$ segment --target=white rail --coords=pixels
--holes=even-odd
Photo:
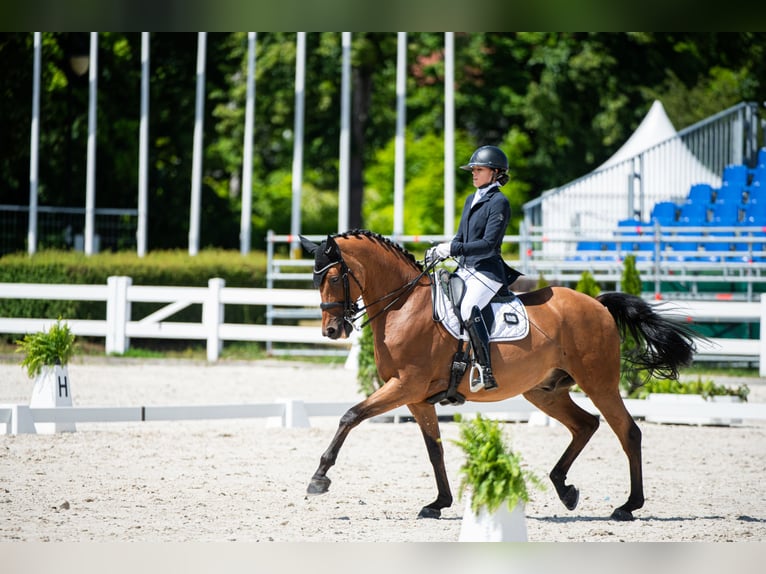
[[[279,426],[290,428],[310,426],[309,417],[339,417],[355,404],[350,402],[306,402],[298,400],[284,400],[272,403],[219,405],[140,406],[128,407],[66,407],[34,408],[18,404],[0,404],[0,425],[5,424],[5,434],[36,433],[35,423],[81,423],[136,422],[262,418],[272,419]],[[710,424],[740,423],[745,420],[766,420],[766,403],[723,403],[702,401],[698,403],[664,402],[647,400],[627,399],[625,403],[631,415],[637,418],[660,419],[664,422],[704,421],[710,419]],[[436,406],[439,417],[481,413],[505,420],[540,424],[533,416],[543,414],[521,396],[502,401],[487,403],[469,402],[459,406]],[[398,419],[412,415],[404,405],[371,420]],[[574,401],[588,412],[600,414],[588,398],[573,393]]]
[[[133,286],[130,276],[109,277],[106,285],[61,285],[0,283],[0,299],[78,300],[101,301],[106,302],[106,320],[66,319],[72,330],[78,336],[105,337],[106,354],[123,354],[128,350],[130,337],[189,340],[204,340],[207,344],[207,359],[214,362],[218,359],[224,341],[287,342],[338,348],[350,348],[350,340],[332,341],[322,336],[318,325],[299,326],[225,323],[225,304],[290,307],[310,313],[317,313],[320,301],[319,292],[313,289],[243,288],[227,288],[223,279],[215,278],[209,280],[207,288],[189,287]],[[687,300],[667,303],[658,308],[659,312],[679,316],[688,322],[725,323],[758,323],[762,333],[766,333],[766,298],[760,302]],[[736,339],[714,338],[699,346],[695,360],[713,360],[759,362],[761,375],[766,377],[766,362],[760,359],[766,355],[765,339]],[[29,333],[48,329],[55,319],[0,318],[0,333]],[[192,304],[202,304],[202,319],[199,323],[167,321],[174,314]],[[132,302],[165,303],[164,307],[142,318],[132,318],[131,307]]]
[[[207,360],[216,361],[219,357],[223,341],[250,341],[300,343],[345,348],[350,347],[350,340],[333,341],[322,336],[319,326],[297,326],[225,323],[225,304],[236,304],[262,306],[275,305],[309,309],[317,313],[320,301],[318,290],[299,289],[226,288],[224,279],[216,278],[210,279],[207,287],[134,286],[130,277],[109,277],[106,286],[29,284],[0,283],[0,298],[18,299],[102,301],[106,303],[106,320],[81,320],[67,317],[67,322],[75,335],[82,336],[104,337],[106,354],[123,354],[128,350],[130,337],[189,340],[205,340],[207,344]],[[0,333],[29,333],[47,329],[57,319],[0,318]],[[200,323],[168,321],[171,316],[193,304],[202,304],[202,319]],[[132,302],[164,303],[164,307],[143,318],[135,319],[130,315]]]

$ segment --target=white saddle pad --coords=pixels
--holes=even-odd
[[[509,302],[492,302],[491,305],[495,320],[490,333],[490,341],[512,341],[522,339],[527,336],[529,329],[529,322],[526,310],[520,300],[515,297]],[[442,288],[436,288],[435,315],[445,328],[457,339],[468,340],[468,335],[464,329],[461,336],[460,321]]]

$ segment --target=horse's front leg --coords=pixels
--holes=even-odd
[[[442,508],[450,507],[453,501],[448,478],[444,461],[444,453],[435,406],[428,403],[409,404],[408,407],[420,428],[424,438],[429,458],[433,468],[438,492],[436,500],[422,508],[418,516],[420,518],[440,518]]]
[[[408,402],[406,395],[402,392],[403,388],[400,381],[392,378],[368,398],[349,409],[340,419],[338,428],[330,444],[321,457],[319,466],[312,477],[307,490],[308,494],[322,494],[328,491],[331,481],[327,476],[327,472],[335,463],[339,452],[346,438],[351,430],[367,419],[377,416],[404,404]]]

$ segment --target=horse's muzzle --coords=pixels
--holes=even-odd
[[[322,335],[330,339],[335,340],[342,338],[347,338],[351,330],[351,325],[343,319],[335,317],[327,321],[322,330]]]

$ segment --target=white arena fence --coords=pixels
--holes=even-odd
[[[5,434],[35,434],[35,423],[108,423],[115,422],[132,423],[143,422],[267,418],[269,426],[292,428],[310,427],[310,417],[339,417],[354,405],[350,402],[306,402],[298,400],[282,400],[271,403],[228,405],[148,406],[122,407],[66,407],[32,408],[26,405],[12,404],[0,404],[0,425],[5,424]],[[741,424],[745,421],[766,420],[766,403],[724,402],[699,401],[695,403],[626,399],[625,403],[633,418],[644,418],[649,422],[722,425]],[[436,406],[439,417],[448,417],[457,414],[471,416],[478,413],[501,420],[541,425],[558,424],[544,415],[521,396],[492,403],[466,403],[460,406]],[[407,407],[400,407],[373,419],[372,422],[398,422],[404,417],[410,417]],[[588,398],[575,392],[573,399],[579,406],[594,414],[599,413]]]
[[[319,317],[320,294],[314,289],[242,288],[227,288],[222,278],[209,279],[208,287],[135,286],[129,276],[108,277],[107,285],[0,283],[0,299],[20,299],[102,301],[106,304],[106,320],[65,319],[76,336],[104,337],[106,354],[123,354],[129,349],[130,337],[206,341],[207,359],[212,362],[217,361],[225,341],[245,341],[293,343],[313,345],[327,353],[341,351],[347,355],[357,338],[333,341],[322,336],[318,323],[310,325],[237,324],[224,322],[226,304],[254,305],[293,310],[304,316]],[[754,323],[760,325],[761,333],[766,333],[766,298],[759,302],[686,300],[673,302],[667,301],[657,308],[659,312],[673,315],[689,322],[732,324]],[[766,345],[762,339],[714,338],[699,345],[695,361],[739,362],[758,363],[761,376],[766,376]],[[47,330],[58,318],[15,318],[1,317],[0,333],[22,334]],[[202,317],[199,323],[167,321],[172,315],[193,304],[202,304]],[[165,304],[160,309],[142,318],[132,318],[131,307],[132,302],[148,302]]]
[[[190,340],[205,340],[207,345],[207,359],[214,362],[218,359],[224,341],[242,341],[299,343],[346,350],[352,345],[350,340],[333,341],[322,336],[320,326],[225,323],[225,305],[242,305],[271,306],[302,309],[304,313],[319,318],[320,297],[317,290],[297,289],[234,288],[225,286],[225,280],[218,278],[209,279],[207,287],[143,286],[132,285],[132,278],[124,276],[108,277],[107,285],[0,283],[0,299],[70,300],[106,302],[106,320],[80,320],[76,318],[64,318],[76,336],[104,337],[106,354],[123,354],[128,350],[130,338]],[[27,333],[47,330],[58,319],[0,318],[0,333]],[[167,320],[180,311],[194,304],[202,305],[202,317],[199,323],[171,321]],[[133,302],[163,303],[163,307],[141,319],[132,317],[131,306]]]

